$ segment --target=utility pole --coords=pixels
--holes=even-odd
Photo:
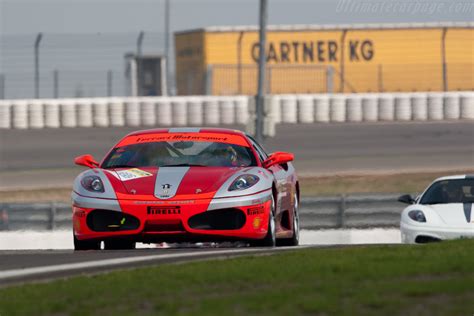
[[[136,56],[137,64],[137,90],[138,96],[142,96],[143,95],[141,86],[143,83],[143,75],[142,51],[142,47],[144,35],[144,31],[140,31],[139,35],[137,39],[137,54],[136,52],[137,58]]]
[[[54,70],[53,75],[53,92],[54,98],[58,98],[59,96],[59,74],[58,70]]]
[[[113,76],[112,70],[108,70],[107,75],[107,96],[110,97],[111,97],[113,92],[112,93]]]
[[[35,58],[35,98],[39,98],[40,97],[39,88],[39,80],[40,82],[39,73],[39,47],[42,37],[42,33],[38,33],[37,37],[36,38],[34,46]]]
[[[259,60],[258,83],[258,89],[256,99],[256,140],[261,143],[263,140],[263,118],[264,114],[265,80],[266,58],[266,53],[265,49],[266,45],[266,39],[267,11],[267,0],[260,0],[260,16],[259,20],[260,24],[259,35]]]
[[[0,74],[0,99],[5,99],[5,76],[4,74]]]
[[[166,79],[165,77],[166,85],[166,91],[162,91],[164,95],[170,95],[170,79],[169,68],[170,50],[169,52],[170,44],[170,5],[169,0],[165,0],[164,17],[164,51],[166,60],[165,67]]]

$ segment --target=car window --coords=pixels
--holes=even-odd
[[[251,142],[252,145],[257,152],[261,161],[263,162],[267,157],[268,159],[268,155],[265,151],[251,136],[247,135],[247,136]]]
[[[432,184],[427,190],[421,199],[420,204],[434,204],[457,203],[474,203],[474,179],[453,179],[451,180],[446,180],[438,181]]]
[[[138,167],[190,166],[194,165],[203,166],[245,167],[256,165],[256,160],[250,148],[234,144],[214,142],[180,141],[175,142],[171,141],[165,141],[161,142],[151,142],[134,144],[118,147],[113,150],[104,161],[103,168]]]

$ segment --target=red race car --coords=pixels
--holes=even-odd
[[[278,152],[268,155],[254,139],[240,131],[224,129],[196,128],[171,128],[139,131],[127,135],[112,148],[100,164],[90,155],[78,156],[74,163],[91,168],[75,178],[72,195],[74,242],[75,250],[86,250],[99,249],[102,240],[106,249],[133,249],[136,243],[229,241],[242,240],[253,246],[299,245],[299,218],[298,213],[299,187],[295,170],[291,163],[293,154]]]

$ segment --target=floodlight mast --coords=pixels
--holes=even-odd
[[[260,0],[259,35],[259,58],[258,85],[258,89],[256,99],[256,115],[255,136],[258,142],[263,142],[264,107],[265,91],[264,92],[265,84],[266,54],[266,30],[268,13],[267,10],[267,0]]]

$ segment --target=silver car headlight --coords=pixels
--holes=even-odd
[[[426,222],[426,219],[424,213],[420,210],[413,210],[408,212],[408,216],[413,220],[419,222]]]
[[[259,177],[255,175],[250,174],[246,174],[238,177],[234,180],[228,189],[228,191],[232,191],[241,190],[247,189],[253,186],[259,181]]]
[[[93,192],[98,192],[103,193],[104,191],[104,186],[102,180],[97,176],[91,175],[93,176],[88,176],[84,177],[81,181],[81,185],[87,190]]]

